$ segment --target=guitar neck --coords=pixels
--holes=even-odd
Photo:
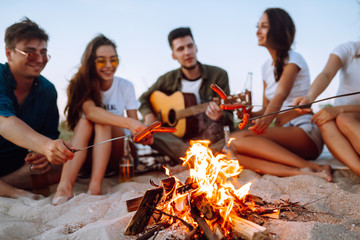
[[[181,110],[176,111],[176,118],[178,119],[185,118],[199,114],[205,112],[207,107],[210,104],[208,103],[204,103],[202,104],[196,105],[189,107],[186,108]]]

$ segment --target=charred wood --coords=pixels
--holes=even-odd
[[[163,189],[161,188],[157,188],[155,189],[147,190],[141,202],[137,211],[131,220],[126,229],[124,233],[126,235],[135,235],[143,231],[144,229],[147,225],[155,209],[147,206],[156,206],[160,200],[163,194]]]

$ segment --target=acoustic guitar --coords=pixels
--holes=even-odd
[[[188,93],[183,93],[178,91],[170,95],[168,95],[160,91],[154,91],[150,96],[149,100],[152,106],[153,111],[158,120],[164,124],[177,129],[173,134],[181,138],[186,137],[188,138],[197,133],[198,120],[195,115],[205,112],[209,104],[210,103],[205,103],[196,105],[196,98],[194,94]],[[234,103],[238,101],[244,102],[246,104],[251,104],[251,94],[248,90],[247,92],[234,95],[227,97]]]

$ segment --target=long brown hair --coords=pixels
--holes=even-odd
[[[93,100],[96,105],[100,107],[102,104],[99,79],[96,72],[95,62],[96,58],[96,50],[101,46],[108,45],[113,46],[116,52],[116,47],[115,43],[107,38],[103,34],[99,34],[93,39],[89,42],[82,56],[81,60],[81,64],[76,74],[72,78],[67,89],[67,93],[68,99],[64,112],[65,113],[69,129],[72,130],[74,129],[81,116],[82,112],[82,105],[85,101],[89,99]]]
[[[269,22],[270,27],[267,36],[267,42],[271,48],[276,49],[276,57],[274,65],[274,72],[275,80],[278,81],[282,74],[285,63],[285,59],[288,58],[288,53],[294,41],[296,29],[293,21],[288,13],[282,9],[278,8],[269,8],[264,11],[267,15]]]

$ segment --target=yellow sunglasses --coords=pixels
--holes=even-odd
[[[97,67],[102,68],[106,66],[107,64],[107,62],[108,58],[102,57],[97,57],[95,61]],[[117,57],[111,57],[110,59],[109,57],[110,65],[113,67],[117,67],[119,64],[119,58]]]

